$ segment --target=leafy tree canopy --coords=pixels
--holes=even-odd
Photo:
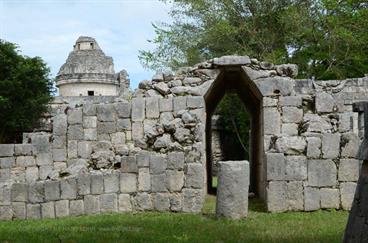
[[[37,57],[29,57],[20,55],[17,46],[14,44],[0,39],[0,142],[15,142],[18,135],[23,131],[28,131],[37,125],[40,117],[43,113],[47,111],[47,104],[50,100],[53,89],[52,82],[49,76],[49,70],[41,58]]]
[[[163,69],[168,68],[175,69],[181,66],[191,65],[215,57],[230,54],[246,55],[278,64],[291,62],[299,65],[301,79],[313,76],[317,79],[340,79],[350,77],[361,77],[368,72],[368,48],[366,44],[368,40],[368,3],[364,0],[201,0],[162,0],[173,5],[170,13],[173,18],[173,23],[162,23],[154,25],[156,36],[151,42],[156,44],[156,49],[152,51],[140,51],[140,58],[145,67],[152,69]]]

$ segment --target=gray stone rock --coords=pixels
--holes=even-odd
[[[293,94],[294,92],[295,80],[292,79],[287,77],[282,77],[274,76],[276,77],[261,78],[254,81],[263,96],[268,96],[279,95],[288,96]]]
[[[60,183],[61,195],[61,199],[76,199],[77,194],[77,190],[76,179],[70,178],[71,179],[61,180]]]
[[[160,113],[159,110],[159,101],[158,97],[150,97],[145,99],[146,103],[146,118],[158,118]]]
[[[357,134],[353,133],[346,133],[348,134],[343,134],[341,137],[341,142],[342,146],[341,151],[341,157],[348,158],[355,158],[358,153],[359,146],[360,142],[360,140]]]
[[[98,121],[105,122],[113,122],[115,119],[115,112],[114,105],[112,104],[99,104],[101,105],[97,105],[97,117]]]
[[[152,88],[152,81],[150,80],[141,80],[143,81],[139,82],[138,87],[140,89],[147,90],[151,88]]]
[[[322,154],[323,158],[329,159],[333,159],[338,157],[340,152],[340,134],[336,133],[332,134],[327,133],[329,134],[323,134],[322,139]]]
[[[183,96],[178,96],[180,97],[175,97],[173,100],[173,106],[174,114],[177,114],[178,111],[184,110],[186,109],[187,97]]]
[[[167,170],[166,172],[167,182],[167,187],[170,192],[177,192],[181,191],[184,185],[184,172],[182,171],[171,170]]]
[[[41,217],[41,205],[39,204],[27,204],[26,210],[27,214],[27,219],[40,219]]]
[[[149,152],[145,151],[140,151],[142,152],[137,153],[136,158],[137,166],[140,167],[149,167],[150,156]]]
[[[319,188],[309,187],[305,187],[304,190],[304,210],[307,211],[314,211],[320,209],[320,192]]]
[[[295,64],[283,64],[281,65],[276,65],[276,70],[278,74],[282,76],[286,76],[294,78],[297,77],[298,73],[298,66]]]
[[[97,117],[95,116],[84,116],[83,119],[83,127],[86,128],[96,128],[97,126]]]
[[[150,191],[151,187],[151,179],[150,177],[149,168],[139,168],[138,175],[138,191]]]
[[[158,149],[165,148],[169,147],[170,144],[172,144],[171,135],[169,134],[163,134],[163,135],[157,138],[153,145],[153,148]]]
[[[170,196],[170,210],[174,212],[177,212],[182,211],[183,205],[183,197],[181,193],[171,193]]]
[[[270,181],[267,187],[267,210],[270,212],[284,212],[288,210],[288,203],[284,203],[288,201],[287,196],[287,186],[286,182],[280,181]]]
[[[184,78],[182,82],[183,82],[183,85],[188,86],[193,86],[193,85],[195,86],[201,84],[202,82],[201,78],[193,77],[187,77],[185,78]]]
[[[39,178],[39,172],[38,167],[27,167],[26,170],[26,175],[25,173],[26,181],[29,183],[37,181]],[[11,176],[6,176],[9,177]]]
[[[337,181],[336,179],[337,171],[335,163],[331,160],[308,160],[308,185],[313,186],[322,187],[335,186]]]
[[[289,137],[281,137],[277,139],[276,143],[276,147],[278,152],[281,152],[286,154],[295,155],[303,154],[305,150],[306,146],[306,142],[304,137],[298,136],[291,136]]]
[[[118,208],[117,197],[117,195],[113,193],[111,194],[104,194],[100,195],[100,209],[102,213],[107,212],[117,212]]]
[[[60,182],[58,181],[45,181],[45,197],[46,201],[53,201],[60,200]]]
[[[321,208],[325,209],[329,208],[333,208],[337,209],[340,208],[340,204],[339,191],[338,189],[328,188],[322,188],[320,189],[321,203]]]
[[[91,193],[91,179],[90,175],[80,175],[77,179],[77,191],[78,195],[87,195]]]
[[[33,153],[33,146],[30,144],[15,144],[15,153],[16,157],[18,155],[32,155]]]
[[[169,169],[173,169],[182,170],[184,167],[184,153],[182,152],[169,152],[168,155],[168,161],[167,168]]]
[[[302,96],[281,96],[279,102],[280,106],[288,106],[301,107],[302,105]]]
[[[266,61],[263,61],[259,63],[260,68],[267,70],[270,70],[274,68],[274,64]]]
[[[219,66],[234,66],[246,65],[251,63],[250,58],[247,56],[236,56],[232,55],[234,56],[223,56],[218,58],[214,58],[213,60],[213,64]]]
[[[338,180],[341,181],[358,181],[360,169],[360,161],[355,159],[341,159],[339,163],[338,176]]]
[[[70,201],[66,200],[55,201],[55,216],[58,218],[65,217],[69,216],[69,202]]]
[[[304,199],[303,186],[303,182],[301,181],[291,181],[287,183],[287,194],[289,210],[294,211],[300,211],[304,209]]]
[[[44,186],[43,182],[35,182],[28,185],[28,201],[31,203],[37,203],[44,202],[45,196]]]
[[[191,164],[187,164],[186,171],[186,178],[185,183],[186,187],[196,188],[198,189],[203,188],[204,178],[204,169],[202,165],[198,163],[189,163]]]
[[[307,178],[307,160],[305,156],[287,156],[286,159],[286,175],[285,179],[288,180],[294,180],[299,181],[308,179]]]
[[[260,78],[266,78],[270,76],[269,72],[262,70],[256,70],[250,67],[244,66],[243,69],[246,73],[250,80],[254,80]]]
[[[68,138],[68,140],[83,140],[84,138],[84,133],[83,126],[81,125],[70,125],[68,128],[68,134],[67,132]]]
[[[183,209],[182,207],[183,212],[198,213],[201,211],[203,203],[204,198],[203,191],[199,189],[188,189],[186,188],[182,190],[183,198]]]
[[[278,108],[264,108],[264,113],[263,111],[264,120],[263,118],[264,124],[264,132],[267,136],[267,134],[274,135],[280,134],[280,130],[281,122],[280,114],[277,109]]]
[[[248,198],[249,176],[249,165],[248,161],[222,161],[218,163],[219,167],[218,176],[218,182],[216,202],[216,217],[224,217],[234,219],[238,219],[247,217],[248,211]]]
[[[298,134],[298,124],[294,123],[283,123],[281,127],[281,133],[284,134],[288,136],[297,136]]]
[[[340,189],[341,205],[344,210],[350,210],[352,206],[357,185],[357,183],[349,182],[345,182],[347,183],[341,183],[340,185]]]
[[[65,136],[67,132],[67,116],[64,114],[58,114],[52,119],[53,125],[53,133],[54,135]]]
[[[170,90],[167,84],[163,82],[161,82],[156,84],[155,83],[154,87],[160,94],[164,95],[168,94]]]
[[[23,202],[13,202],[12,205],[13,219],[26,219],[26,204]]]
[[[127,173],[136,173],[138,172],[138,168],[137,163],[135,156],[125,156],[127,157],[123,157],[121,161],[121,171]]]
[[[332,131],[332,126],[330,122],[323,118],[315,114],[305,114],[303,118],[303,127],[305,131],[305,132],[312,133],[328,133]]]
[[[153,205],[155,210],[163,212],[164,211],[168,211],[170,207],[170,198],[168,193],[155,193],[153,197]]]
[[[53,159],[54,161],[63,162],[61,161],[66,161],[67,159],[67,152],[65,148],[61,148],[63,149],[52,149]]]
[[[13,183],[11,187],[11,201],[14,202],[26,202],[27,200],[27,184],[19,183]],[[5,198],[1,198],[3,199]],[[0,200],[2,201],[4,200]],[[6,201],[5,199],[4,201]]]
[[[118,208],[119,212],[131,212],[132,210],[132,206],[131,199],[129,194],[119,194],[118,201]]]
[[[322,143],[320,138],[316,137],[307,137],[307,157],[310,158],[319,158],[321,154],[321,145]]]
[[[169,112],[173,111],[173,99],[171,98],[167,98],[163,99],[159,99],[159,106],[160,112]]]
[[[104,189],[103,182],[103,176],[100,174],[92,174],[91,177],[91,193],[94,194],[102,194]]]
[[[151,154],[150,159],[150,173],[153,174],[159,174],[164,173],[167,167],[167,160],[165,156],[161,154]]]
[[[78,108],[72,108],[74,109],[69,109],[67,113],[68,117],[67,116],[68,123],[69,125],[82,124],[83,120],[82,119],[82,109]],[[62,135],[61,133],[60,135]]]
[[[26,167],[35,166],[36,164],[35,160],[33,156],[19,156],[17,157],[16,158],[16,165],[22,167]]]
[[[335,103],[333,96],[325,92],[318,92],[316,95],[315,101],[316,107],[315,107],[317,112],[320,113],[329,113],[334,111]]]
[[[167,178],[165,173],[161,174],[152,174],[151,177],[151,191],[154,192],[167,192],[167,186],[166,188],[167,182]]]
[[[15,163],[15,158],[13,157],[7,157],[3,158],[0,158],[0,169],[5,169],[14,167]]]
[[[283,153],[266,153],[267,173],[267,180],[283,180],[285,179],[286,169],[285,157]]]
[[[282,108],[283,113],[282,117],[282,121],[288,123],[299,123],[302,121],[303,117],[303,110],[296,107],[291,107],[287,106]]]
[[[83,114],[87,116],[95,116],[96,114],[96,106],[95,104],[87,103],[85,104],[83,104]]]
[[[132,193],[137,192],[137,175],[132,173],[121,173],[120,176],[120,192],[123,193]]]
[[[153,208],[152,198],[150,194],[144,192],[142,193],[137,193],[137,194],[134,199],[135,201],[135,205],[136,209],[141,211],[152,210]]]
[[[95,195],[85,195],[84,198],[84,206],[85,214],[89,215],[94,214],[96,214],[100,212],[100,203],[99,196]]]
[[[120,174],[118,173],[110,173],[112,174],[108,174],[104,175],[104,192],[107,193],[115,193],[119,191],[119,185],[120,177],[119,179]]]
[[[132,126],[131,121],[130,119],[118,119],[117,124],[117,130],[119,131],[132,130]]]
[[[69,207],[69,212],[70,216],[79,216],[84,214],[84,204],[83,200],[70,200],[69,203],[70,209]]]
[[[119,102],[115,104],[115,109],[117,113],[118,117],[123,118],[130,118],[131,116],[131,103],[125,102]]]
[[[133,98],[132,101],[132,120],[135,121],[143,121],[145,117],[145,100],[141,98]]]

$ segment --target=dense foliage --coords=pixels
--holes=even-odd
[[[275,63],[296,63],[299,67],[299,78],[334,79],[340,79],[352,77],[361,77],[368,73],[368,2],[363,0],[218,0],[162,0],[172,5],[171,14],[173,18],[173,23],[162,23],[154,25],[156,35],[154,39],[150,41],[157,46],[153,51],[140,51],[140,59],[144,66],[151,69],[175,69],[181,66],[192,65],[214,57],[230,54],[246,55]],[[233,103],[237,101],[229,98],[220,103],[219,113],[225,116],[236,114],[237,130],[247,130],[242,123],[249,124],[249,119],[245,113],[235,110],[240,106]],[[236,132],[231,123],[225,125],[229,132]],[[247,137],[242,137],[243,143],[248,144]],[[226,122],[230,122],[229,118],[224,118]]]
[[[297,63],[300,68],[300,77],[315,77],[319,79],[326,79],[352,77],[360,77],[368,72],[368,30],[368,2],[361,0],[209,0],[173,0],[168,2],[172,3],[171,14],[173,18],[173,23],[163,23],[154,25],[156,36],[152,41],[156,46],[155,51],[141,51],[140,58],[145,66],[152,69],[175,68],[185,65],[192,65],[210,58],[227,54],[247,55],[276,63]]]
[[[51,98],[52,86],[52,82],[49,77],[49,70],[44,62],[38,57],[33,58],[20,55],[15,44],[8,42],[4,40],[0,40],[0,143],[9,142],[14,142],[21,132],[31,130],[37,123],[40,117],[47,109],[46,105]]]

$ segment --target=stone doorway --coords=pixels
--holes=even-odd
[[[221,72],[208,90],[204,97],[206,105],[206,142],[207,192],[210,194],[216,194],[216,189],[213,184],[213,175],[212,170],[213,160],[212,133],[213,115],[220,102],[226,94],[237,94],[244,106],[250,118],[250,126],[251,130],[249,135],[250,139],[248,149],[249,153],[250,171],[250,186],[249,191],[253,193],[260,198],[264,198],[265,184],[263,181],[263,144],[262,133],[263,129],[262,114],[262,96],[255,84],[250,80],[241,68],[228,67],[221,70]],[[237,158],[233,156],[235,160],[241,160],[246,158]],[[239,109],[243,109],[243,107],[239,107]]]

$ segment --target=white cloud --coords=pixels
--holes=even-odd
[[[66,1],[56,0],[20,1],[0,0],[0,24],[1,38],[18,44],[23,54],[31,56],[41,56],[49,65],[54,75],[65,60],[78,36],[85,35],[94,37],[107,55],[112,56],[115,64],[115,72],[125,68],[131,76],[133,89],[142,78],[150,78],[153,73],[143,69],[138,60],[138,50],[153,48],[146,40],[154,37],[154,31],[150,23],[160,21],[170,21],[168,14],[169,6],[155,0],[70,0]]]

